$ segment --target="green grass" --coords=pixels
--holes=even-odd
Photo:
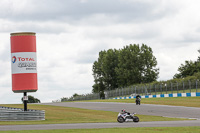
[[[173,98],[148,98],[148,99],[146,98],[142,99],[142,102],[148,104],[152,104],[167,105],[180,106],[195,107],[200,107],[200,97],[175,97]]]
[[[199,87],[198,89],[190,89],[192,90],[188,89],[182,90],[177,90],[175,87],[172,92],[170,88],[170,91],[168,87],[168,89],[167,92],[165,88],[162,88],[162,92],[159,90],[156,91],[158,92],[151,92],[151,95],[155,95],[164,94],[169,94],[182,93],[187,93],[196,92],[200,92],[200,91]]]
[[[151,104],[168,105],[179,106],[196,107],[200,107],[200,97],[170,97],[166,98],[142,98],[141,103],[142,104]],[[129,103],[135,103],[135,99],[106,99],[104,100],[86,100],[89,102],[112,102]],[[85,102],[87,101],[82,101]]]
[[[21,125],[28,124],[26,125],[33,124],[52,124],[71,123],[91,123],[110,122],[118,122],[116,121],[118,113],[116,112],[106,111],[92,110],[75,108],[65,107],[54,106],[44,105],[31,104],[27,106],[29,109],[44,110],[45,110],[45,120],[41,121],[0,121],[0,125]],[[174,118],[170,118],[158,116],[141,115],[137,115],[140,119],[140,121],[169,121],[184,120],[188,120],[186,119]],[[14,107],[19,108],[23,108],[23,105],[21,104],[18,104],[14,105],[0,105],[1,106]]]
[[[114,128],[92,129],[74,129],[50,130],[29,130],[28,133],[135,133],[133,132],[140,133],[199,133],[200,131],[200,127],[138,127],[136,128]],[[27,131],[1,131],[1,133],[27,133]]]

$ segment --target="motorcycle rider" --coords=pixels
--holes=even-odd
[[[127,112],[124,108],[122,111],[121,109],[121,114],[127,114],[125,113],[129,114],[131,113]]]
[[[136,97],[136,102],[135,100],[137,106],[137,101],[141,102],[139,101],[141,101],[141,96],[138,94]]]
[[[138,94],[136,97],[136,99],[140,99],[139,98],[141,99],[141,96]]]

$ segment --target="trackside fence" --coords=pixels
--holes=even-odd
[[[200,81],[198,80],[192,80],[194,81],[187,80],[189,81],[173,82],[167,82],[157,83],[151,84],[153,83],[147,84],[143,84],[135,85],[127,87],[121,88],[117,88],[114,90],[106,90],[104,93],[105,97],[101,97],[100,94],[101,93],[96,93],[86,94],[74,97],[68,98],[63,98],[62,101],[72,101],[87,100],[104,99],[111,99],[117,97],[133,97],[139,94],[139,95],[143,96],[154,95],[167,94],[171,94],[178,93],[176,94],[183,93],[189,93],[196,92],[198,95],[199,97],[200,91]]]

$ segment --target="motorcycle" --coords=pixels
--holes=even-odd
[[[136,102],[135,100],[136,104],[136,105],[140,105],[141,98],[136,98]]]
[[[131,114],[128,112],[123,114],[121,113],[119,113],[118,116],[117,121],[120,123],[131,121],[134,122],[139,122],[139,117],[135,116],[136,113]]]

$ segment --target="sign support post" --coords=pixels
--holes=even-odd
[[[27,100],[28,96],[27,98],[27,92],[24,92],[23,103],[24,101],[24,111],[27,111],[27,104],[28,98]]]

